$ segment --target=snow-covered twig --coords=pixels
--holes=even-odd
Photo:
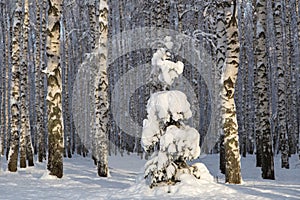
[[[196,41],[200,41],[196,38],[199,36],[201,36],[212,45],[214,49],[217,49],[215,42],[212,40],[217,38],[217,36],[215,34],[207,33],[201,30],[198,29],[194,31],[192,37],[193,35],[193,37]]]

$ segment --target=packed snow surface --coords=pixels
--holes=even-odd
[[[247,158],[242,158],[242,168],[243,184],[237,185],[224,184],[224,176],[219,174],[218,165],[219,156],[215,155],[203,155],[195,162],[201,162],[206,165],[202,168],[203,176],[199,180],[188,175],[182,175],[181,182],[173,186],[166,186],[150,189],[145,183],[143,176],[143,167],[146,161],[141,159],[135,155],[125,155],[124,157],[118,156],[113,156],[109,157],[110,177],[106,178],[97,177],[97,170],[90,158],[84,158],[76,156],[71,159],[64,159],[64,175],[62,179],[53,178],[47,174],[45,163],[36,163],[35,167],[20,169],[15,173],[7,172],[7,162],[2,158],[2,167],[0,173],[0,199],[6,200],[27,199],[60,200],[58,199],[70,200],[80,200],[135,199],[141,199],[145,200],[152,199],[182,199],[186,200],[211,199],[221,199],[238,200],[242,199],[265,200],[281,200],[286,199],[290,200],[300,199],[300,164],[298,156],[292,156],[290,160],[291,169],[280,169],[280,155],[275,157],[275,168],[276,180],[263,180],[261,177],[261,169],[255,167],[255,156],[247,156]]]

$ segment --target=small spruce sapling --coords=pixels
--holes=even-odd
[[[148,152],[154,151],[150,159],[145,165],[145,177],[151,187],[161,184],[174,184],[179,181],[182,174],[193,174],[196,178],[200,178],[200,175],[197,166],[189,166],[186,162],[197,158],[200,154],[200,149],[199,144],[200,136],[197,130],[185,124],[186,120],[192,117],[192,114],[189,103],[185,94],[177,90],[168,90],[176,78],[183,73],[184,65],[181,61],[173,62],[171,59],[171,54],[168,50],[168,46],[172,46],[169,40],[169,44],[164,48],[159,48],[154,54],[152,60],[152,79],[162,85],[163,91],[156,92],[151,95],[147,105],[147,118],[143,121],[142,144],[145,151]]]

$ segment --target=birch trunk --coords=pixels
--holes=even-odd
[[[255,124],[257,124],[252,122],[255,121],[255,102],[256,96],[252,93],[254,93],[254,86],[253,81],[255,77],[255,74],[256,62],[254,49],[255,45],[255,35],[256,23],[255,10],[256,0],[253,0],[252,4],[248,5],[251,9],[250,10],[251,14],[248,18],[247,25],[248,23],[246,34],[247,32],[249,44],[247,53],[249,68],[248,66],[249,73],[248,80],[249,78],[248,87],[248,100],[249,104],[247,108],[249,115],[249,120],[246,120],[248,129],[247,130],[249,134],[249,144],[250,142],[249,149],[249,154],[254,153],[255,147]]]
[[[291,29],[291,35],[293,35],[292,39],[293,49],[292,53],[293,57],[293,72],[294,74],[292,80],[293,78],[292,84],[293,82],[293,88],[292,90],[294,95],[293,96],[293,105],[297,105],[294,108],[293,115],[295,115],[293,124],[296,126],[294,132],[295,130],[296,136],[295,134],[296,140],[296,145],[298,145],[297,152],[299,155],[300,145],[300,119],[300,92],[299,90],[300,80],[299,78],[300,70],[299,66],[300,62],[299,54],[300,56],[300,41],[299,39],[300,35],[297,34],[300,33],[299,27],[300,29],[300,15],[299,10],[297,6],[300,6],[297,0],[291,0],[290,3],[292,19],[291,24],[292,28]]]
[[[95,0],[91,0],[88,4],[89,23],[90,24],[89,29],[91,37],[90,40],[89,44],[90,51],[88,52],[92,52],[95,48],[97,39],[97,35],[98,35],[96,31],[97,31],[97,22],[96,13],[97,9],[96,5],[97,5]]]
[[[44,50],[45,50],[43,42],[45,39],[46,26],[45,8],[46,4],[45,0],[36,0],[36,10],[37,16],[36,21],[37,19],[36,26],[37,28],[35,36],[36,37],[35,44],[36,48],[35,57],[35,68],[36,74],[35,79],[36,91],[35,95],[36,105],[36,117],[37,115],[36,123],[37,145],[38,161],[41,162],[46,159],[45,138],[44,115],[44,96],[45,98],[44,91],[44,79],[45,75],[41,72],[45,69]]]
[[[67,22],[67,9],[68,8],[64,7],[63,22],[64,26],[63,31],[64,29],[63,36],[63,62],[64,74],[63,78],[64,82],[63,81],[64,101],[64,123],[65,147],[64,154],[69,158],[73,157],[72,156],[71,147],[71,142],[70,113],[70,109],[69,103],[70,99],[69,90],[69,64],[68,60],[69,56],[68,57],[69,51],[68,41]]]
[[[247,95],[248,76],[247,59],[246,44],[247,46],[246,40],[245,23],[246,25],[245,19],[246,21],[245,15],[246,3],[244,0],[240,0],[238,4],[238,10],[239,8],[238,16],[239,16],[238,20],[240,21],[239,28],[240,38],[239,36],[240,44],[240,61],[238,81],[237,83],[238,87],[238,93],[236,97],[237,100],[240,107],[237,107],[238,113],[237,111],[237,115],[239,119],[239,134],[241,137],[240,147],[241,153],[243,157],[246,157],[247,152],[248,140],[248,136],[249,134],[247,130],[246,132],[247,126],[247,119],[248,115],[247,110],[247,106],[248,104],[247,99],[248,93]]]
[[[57,176],[58,178],[62,178],[63,174],[63,151],[64,147],[63,136],[64,132],[63,130],[62,109],[62,82],[61,71],[60,48],[60,34],[61,28],[60,23],[62,3],[62,0],[49,0],[48,11],[47,41],[47,55],[48,59],[47,66],[47,71],[48,91],[47,95],[48,113],[48,163],[47,167],[51,175]]]
[[[299,67],[297,67],[296,71],[297,77],[296,76],[297,87],[297,91],[298,103],[297,107],[298,123],[298,154],[300,150],[300,121],[299,123],[300,115],[300,85],[300,71]],[[298,0],[296,2],[296,12],[298,17],[297,18],[298,37],[298,47],[299,49],[300,32],[300,4]],[[300,62],[297,62],[298,66],[299,64]],[[299,158],[300,160],[300,156],[299,154]],[[298,58],[300,57],[298,56],[297,56]]]
[[[23,41],[23,57],[21,65],[22,67],[21,74],[21,88],[20,86],[21,94],[20,98],[21,104],[21,118],[20,141],[20,167],[22,168],[26,168],[26,159],[28,158],[29,163],[28,161],[29,166],[33,166],[34,165],[33,160],[33,152],[31,138],[30,130],[29,111],[29,107],[28,102],[25,96],[29,96],[28,87],[28,39],[29,33],[28,35],[29,23],[29,0],[25,0],[24,5],[24,11],[23,34],[23,39],[20,41]]]
[[[217,38],[217,54],[216,52],[217,60],[217,68],[215,74],[216,83],[218,84],[220,79],[221,79],[222,74],[222,68],[223,70],[226,54],[226,26],[224,7],[223,3],[218,3],[217,6],[217,32],[216,30]],[[225,170],[226,166],[225,157],[224,136],[224,132],[218,128],[221,128],[221,124],[218,116],[222,115],[217,111],[216,118],[216,132],[217,130],[220,136],[219,141],[220,139],[220,164],[219,168],[221,172],[221,173],[225,174]],[[215,109],[218,110],[221,108],[218,108],[220,103],[222,103],[217,100],[216,101]],[[217,87],[215,92],[220,93],[219,87]],[[220,95],[215,95],[215,97],[219,96]]]
[[[5,31],[4,22],[5,18],[4,15],[5,13],[4,4],[0,4],[0,29],[0,41],[4,41],[0,43],[0,75],[1,83],[0,81],[1,86],[0,93],[1,93],[0,100],[0,119],[1,123],[0,128],[0,158],[1,160],[1,156],[4,155],[5,141],[5,133],[3,127],[3,122],[5,122],[5,81],[5,57]]]
[[[288,151],[289,156],[296,153],[297,145],[296,140],[297,142],[297,130],[296,132],[297,124],[297,102],[296,97],[297,99],[295,75],[294,73],[295,71],[295,64],[292,59],[293,59],[293,54],[295,43],[292,42],[293,35],[292,34],[292,12],[291,14],[292,9],[290,4],[292,1],[285,0],[284,3],[285,3],[284,8],[285,17],[285,21],[284,28],[285,26],[286,43],[285,47],[287,68],[286,72],[286,76],[285,76],[287,84],[287,119],[288,147],[289,153]]]
[[[20,101],[19,103],[20,97],[20,56],[21,58],[20,49],[20,35],[22,24],[21,26],[22,16],[22,0],[17,0],[16,7],[14,15],[12,46],[12,86],[10,94],[11,108],[10,123],[11,121],[11,140],[9,152],[8,157],[8,170],[11,172],[17,172],[17,165],[19,150],[19,145],[20,115]]]
[[[95,81],[95,93],[94,91],[95,99],[95,112],[96,116],[95,127],[95,140],[96,138],[95,146],[96,144],[95,153],[95,157],[97,161],[98,175],[104,177],[108,177],[108,130],[107,126],[108,120],[108,110],[109,106],[107,92],[108,88],[107,71],[107,48],[108,26],[108,6],[106,0],[101,0],[100,3],[100,42],[99,40],[100,47],[99,51],[100,55],[100,68]]]
[[[256,128],[256,132],[261,136],[262,142],[262,177],[265,179],[274,179],[274,165],[272,147],[272,142],[270,125],[269,118],[270,120],[269,107],[269,98],[268,83],[269,85],[268,76],[268,71],[269,73],[266,51],[267,53],[266,44],[266,11],[267,5],[266,0],[257,0],[256,5],[257,16],[256,33],[257,46],[255,50],[256,53],[257,67],[258,101],[258,110],[255,112],[259,115],[258,117],[260,122]]]
[[[2,12],[3,21],[2,25],[3,29],[4,49],[5,49],[4,53],[3,80],[3,89],[4,87],[5,91],[3,94],[3,100],[2,104],[3,114],[3,121],[1,129],[4,136],[3,147],[3,154],[6,148],[6,159],[8,159],[8,155],[10,146],[11,138],[11,105],[10,100],[11,100],[10,96],[11,92],[12,66],[12,36],[13,30],[11,17],[9,13],[10,3],[5,3],[7,4],[3,4],[3,14]]]
[[[254,130],[255,134],[256,152],[256,167],[261,167],[262,165],[262,136],[260,130],[259,132],[260,126],[260,118],[258,112],[259,108],[258,107],[259,103],[258,97],[259,99],[259,89],[258,85],[259,81],[258,76],[259,76],[257,66],[258,58],[257,60],[256,52],[254,52],[255,56],[254,57],[254,78],[253,76],[254,82],[254,94],[253,99],[255,107],[254,116]],[[255,9],[253,11],[253,20],[254,28],[253,26],[254,31],[253,46],[254,51],[255,51],[258,44],[256,33],[257,31],[257,23],[258,19],[257,10],[256,5],[257,7],[257,2],[258,1],[254,0],[252,4]]]
[[[6,78],[6,92],[5,97],[6,99],[5,104],[6,104],[5,108],[6,118],[5,116],[4,130],[6,133],[6,158],[9,159],[9,153],[10,145],[12,137],[11,132],[11,128],[12,124],[11,119],[11,100],[12,80],[12,76],[13,60],[13,52],[12,54],[13,48],[14,24],[13,23],[15,14],[10,13],[12,6],[11,4],[16,4],[16,0],[15,2],[8,2],[4,5],[6,5],[6,11],[5,15],[6,27],[8,31],[6,31],[6,60],[5,58],[6,64],[5,74]]]
[[[241,176],[240,165],[240,155],[239,148],[238,131],[238,127],[236,115],[236,110],[234,98],[235,88],[239,64],[239,52],[238,23],[236,18],[237,10],[237,1],[226,1],[225,5],[226,21],[226,42],[227,46],[226,53],[226,59],[221,80],[223,86],[221,95],[222,99],[222,116],[224,136],[225,155],[226,163],[225,178],[227,183],[240,184],[242,180]]]
[[[278,88],[278,105],[277,114],[279,138],[279,147],[281,152],[282,168],[289,168],[288,164],[289,160],[288,155],[288,151],[287,128],[287,119],[286,121],[287,116],[286,99],[287,99],[286,92],[287,89],[285,75],[287,68],[286,63],[284,60],[286,55],[283,55],[284,51],[283,30],[284,29],[282,21],[283,16],[282,9],[282,4],[281,0],[276,0],[273,10],[274,16],[274,20],[276,40],[276,44],[277,66]]]

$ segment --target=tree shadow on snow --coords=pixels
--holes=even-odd
[[[241,194],[242,193],[260,198],[267,199],[272,199],[272,200],[276,199],[280,200],[285,199],[299,199],[300,189],[300,185],[288,185],[280,184],[276,185],[271,182],[267,182],[255,184],[255,181],[251,186],[247,181],[245,185],[230,185],[224,184],[224,186],[228,187],[237,191],[237,193]]]

